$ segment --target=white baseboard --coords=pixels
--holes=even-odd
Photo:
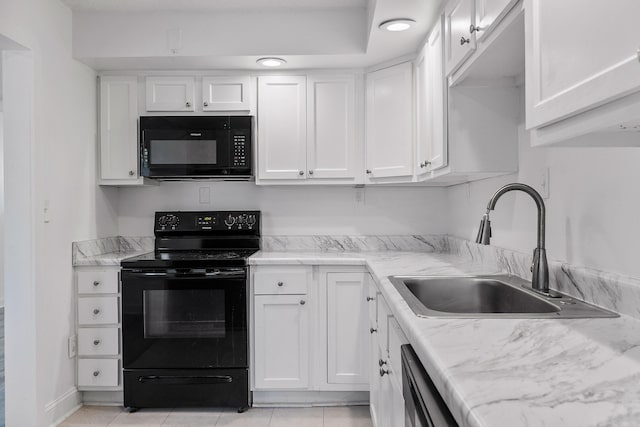
[[[361,391],[257,391],[253,391],[253,407],[299,407],[322,406],[335,406],[368,405],[369,401],[369,392]]]
[[[56,399],[45,405],[45,413],[46,419],[44,424],[53,427],[55,427],[67,418],[82,406],[81,396],[76,387],[73,387]]]

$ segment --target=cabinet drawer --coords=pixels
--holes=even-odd
[[[78,359],[78,387],[117,387],[119,382],[119,359]]]
[[[394,317],[389,317],[388,326],[388,335],[389,357],[390,364],[389,368],[401,385],[401,374],[402,370],[401,353],[401,345],[407,344],[409,343],[406,337],[402,331],[397,321]]]
[[[311,278],[311,268],[307,267],[292,268],[264,269],[259,270],[254,273],[254,292],[256,295],[265,294],[269,295],[278,294],[287,294],[291,295],[300,294],[306,294],[308,290],[308,283]]]
[[[83,294],[95,294],[118,293],[118,271],[116,270],[108,271],[110,270],[104,270],[102,271],[78,271],[77,275],[78,293]]]
[[[99,356],[119,355],[119,328],[78,328],[78,356]]]
[[[112,297],[82,297],[78,298],[78,324],[83,325],[110,324],[118,324],[118,298],[114,296]]]

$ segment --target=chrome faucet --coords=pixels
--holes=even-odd
[[[545,241],[545,207],[543,199],[537,191],[531,187],[527,185],[519,183],[512,183],[504,186],[497,190],[488,203],[486,212],[483,216],[475,243],[486,245],[490,245],[491,232],[491,228],[489,216],[490,211],[494,210],[498,199],[507,192],[516,190],[523,191],[534,199],[538,210],[537,239],[537,246],[534,250],[533,255],[533,262],[531,267],[532,277],[532,289],[547,296],[556,296],[549,289],[549,277],[548,264],[546,256]]]

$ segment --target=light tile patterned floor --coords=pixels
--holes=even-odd
[[[58,427],[112,427],[129,426],[152,427],[194,427],[198,426],[233,427],[372,427],[368,406],[293,408],[253,408],[243,414],[239,414],[231,410],[203,410],[183,409],[163,410],[147,409],[132,413],[128,413],[121,407],[85,406],[78,410]]]

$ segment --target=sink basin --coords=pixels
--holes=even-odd
[[[562,294],[552,297],[548,297],[530,290],[531,283],[514,276],[504,275],[490,275],[486,276],[390,276],[389,279],[412,309],[416,315],[423,317],[474,318],[572,318],[619,317],[616,313],[591,305]]]

